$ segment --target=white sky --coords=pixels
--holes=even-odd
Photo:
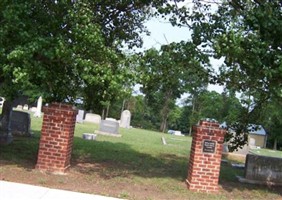
[[[145,24],[150,32],[151,32],[151,36],[143,36],[144,43],[143,47],[143,51],[144,50],[154,47],[158,49],[159,49],[161,45],[166,44],[173,42],[187,41],[187,40],[191,39],[191,33],[190,33],[188,28],[182,27],[184,28],[174,27],[168,22],[154,18],[153,18]]]

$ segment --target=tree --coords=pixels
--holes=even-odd
[[[241,104],[238,98],[231,92],[225,91],[221,94],[214,91],[203,90],[192,98],[190,94],[185,100],[184,106],[180,107],[176,106],[171,112],[169,117],[168,124],[169,129],[181,130],[182,132],[191,134],[191,127],[196,124],[199,120],[207,118],[214,119],[221,123],[225,122],[225,124],[231,124],[235,122],[240,116],[242,109],[245,109]]]
[[[187,98],[186,103],[192,106],[192,102],[193,103],[195,119],[194,124],[200,120],[202,118],[209,118],[214,119],[222,123],[222,122],[233,123],[236,121],[240,114],[240,110],[242,109],[242,106],[240,102],[233,93],[225,91],[221,94],[218,93],[214,91],[203,90],[198,94],[196,99]]]
[[[168,129],[176,130],[180,130],[181,131],[185,129],[182,125],[182,121],[180,120],[181,118],[182,111],[181,107],[177,106],[175,106],[171,111],[169,114],[168,119]],[[187,123],[185,123],[185,128],[187,125]]]
[[[180,130],[182,133],[186,133],[190,134],[190,120],[192,117],[192,106],[190,105],[186,105],[182,107],[181,108],[177,107],[176,106],[177,115],[178,115],[176,119],[172,120],[173,119],[169,118],[169,122],[168,127],[170,129],[176,130]],[[178,113],[179,108],[180,110],[180,117]],[[174,122],[174,121],[176,122],[171,124],[171,122]],[[176,124],[177,126],[173,125]]]
[[[264,105],[270,99],[281,100],[282,73],[281,72],[282,54],[281,47],[282,41],[281,37],[282,31],[282,2],[278,0],[271,1],[267,0],[260,1],[256,0],[247,0],[234,1],[230,0],[224,1],[209,1],[197,0],[193,2],[193,7],[190,11],[187,7],[177,8],[177,4],[166,9],[161,10],[163,14],[172,13],[171,21],[173,25],[188,26],[192,31],[192,39],[194,44],[201,50],[211,56],[224,59],[224,64],[220,70],[220,74],[212,79],[216,83],[223,84],[230,90],[244,93],[251,98],[251,102],[246,109],[242,109],[241,117],[237,121],[237,125],[233,127],[238,129],[237,133],[247,132],[247,126],[249,122],[254,122]]]
[[[279,101],[270,101],[272,100],[268,101],[268,104],[263,107],[263,113],[260,117],[259,121],[263,124],[269,135],[269,139],[273,142],[273,149],[277,150],[278,145],[279,143],[282,144],[282,119],[281,102]]]
[[[248,122],[255,122],[258,115],[261,113],[265,103],[270,99],[281,99],[281,92],[282,80],[280,68],[281,68],[282,58],[281,46],[282,42],[281,37],[282,31],[281,27],[282,23],[281,1],[240,1],[239,4],[232,2],[220,6],[217,13],[214,17],[217,17],[213,24],[214,26],[213,31],[215,38],[213,45],[216,57],[225,57],[225,64],[221,69],[220,81],[225,83],[227,87],[240,92],[246,93],[252,97],[252,104],[248,110],[243,110],[241,120],[239,120],[243,126],[239,126],[239,132],[247,132],[246,129]],[[218,28],[217,23],[221,24],[222,28]]]
[[[1,31],[1,42],[2,56],[1,60],[2,80],[1,86],[4,92],[6,97],[12,99],[18,92],[25,93],[29,92],[35,95],[41,94],[49,101],[55,101],[62,102],[67,99],[71,100],[76,98],[77,92],[84,84],[83,78],[89,70],[101,66],[100,68],[109,66],[108,62],[115,53],[105,46],[103,41],[104,39],[98,25],[90,22],[91,18],[95,17],[86,3],[44,2],[39,2],[35,4],[27,2],[14,2],[4,1],[1,6],[3,10],[1,17],[2,26]]]
[[[150,105],[154,108],[155,112],[160,114],[161,120],[160,131],[164,132],[167,127],[167,122],[170,110],[175,104],[175,100],[181,96],[185,92],[190,91],[203,85],[207,85],[208,80],[209,66],[205,65],[207,57],[195,50],[194,44],[182,42],[180,43],[172,43],[168,45],[163,45],[159,51],[155,49],[150,49],[144,52],[139,62],[140,84],[142,84],[142,91],[145,95]]]
[[[130,47],[141,45],[139,33],[146,31],[142,23],[146,20],[150,13],[150,8],[163,6],[167,1],[117,1],[92,1],[88,0],[82,1],[23,1],[17,0],[13,1],[3,0],[0,4],[1,11],[0,16],[0,90],[2,95],[6,97],[7,102],[12,100],[19,95],[27,95],[31,97],[43,96],[47,102],[55,101],[72,103],[83,94],[86,101],[92,97],[101,97],[102,104],[112,101],[116,95],[120,93],[121,86],[124,82],[126,68],[120,60],[124,60],[120,49],[125,42]],[[12,105],[6,102],[5,106]],[[8,119],[6,116],[1,119]]]

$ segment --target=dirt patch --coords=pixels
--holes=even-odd
[[[40,172],[34,168],[34,165],[26,163],[23,165],[18,165],[12,162],[4,161],[0,161],[0,179],[2,180],[41,186],[78,192],[103,195],[108,196],[131,199],[184,199],[180,196],[178,197],[163,191],[156,185],[150,184],[146,184],[146,181],[142,182],[142,180],[132,180],[133,176],[125,171],[121,172],[111,170],[116,166],[112,163],[97,163],[99,164],[91,163],[77,163],[69,169],[66,175],[57,175],[49,173],[44,173]],[[184,182],[180,183],[181,187],[185,187]]]
[[[273,188],[259,189],[247,186],[238,186],[238,183],[221,182],[222,187],[220,193],[216,195],[203,194],[190,192],[186,187],[184,179],[179,180],[175,180],[159,177],[150,177],[148,174],[143,176],[138,177],[133,171],[119,170],[121,164],[116,164],[112,162],[92,163],[94,162],[73,162],[71,167],[66,175],[57,175],[46,173],[42,173],[35,169],[34,170],[35,163],[23,163],[17,164],[11,161],[0,161],[0,179],[13,182],[24,183],[52,188],[67,190],[86,193],[102,195],[130,199],[142,200],[155,199],[173,199],[177,200],[190,199],[234,199],[234,197],[249,199],[281,199],[281,188]],[[268,192],[272,190],[272,194]]]

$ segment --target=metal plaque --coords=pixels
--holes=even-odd
[[[203,143],[203,152],[206,153],[215,153],[216,141],[206,140],[204,140]]]

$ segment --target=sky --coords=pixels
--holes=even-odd
[[[190,39],[191,38],[191,34],[188,28],[184,28],[174,27],[169,23],[161,19],[152,18],[154,19],[149,20],[145,25],[151,33],[150,36],[144,35],[143,36],[143,42],[144,40],[143,48],[140,50],[145,50],[153,47],[157,49],[159,49],[161,45],[166,44],[168,44],[172,42],[179,42],[183,40],[186,41]],[[214,91],[215,91],[219,93],[222,93],[223,89],[223,87],[216,85],[209,85],[207,90]],[[219,60],[211,59],[211,63],[213,68],[217,71],[220,65],[221,65],[223,61]],[[184,96],[181,98],[185,98],[185,94]]]

